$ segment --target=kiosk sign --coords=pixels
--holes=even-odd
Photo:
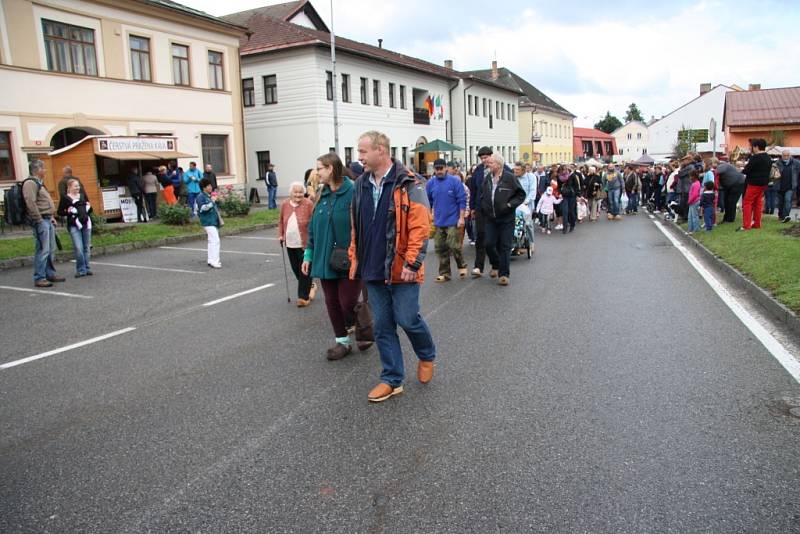
[[[98,138],[98,151],[104,153],[127,152],[174,152],[176,149],[174,139],[168,138],[127,137],[126,137],[114,137],[110,138]]]

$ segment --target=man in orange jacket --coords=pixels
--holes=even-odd
[[[350,277],[364,280],[373,314],[375,339],[383,368],[380,382],[368,395],[369,402],[381,402],[403,392],[404,369],[402,351],[397,333],[398,325],[405,331],[419,360],[417,376],[421,383],[428,383],[433,377],[436,349],[428,326],[419,313],[419,290],[424,278],[424,263],[430,226],[429,205],[422,178],[407,170],[400,162],[394,161],[389,157],[390,141],[386,135],[374,130],[361,135],[358,144],[359,158],[367,170],[356,180],[351,208],[352,218],[352,236],[349,251],[351,263]]]

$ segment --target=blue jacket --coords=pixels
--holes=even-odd
[[[437,227],[452,227],[457,225],[461,210],[466,210],[466,193],[460,178],[447,174],[441,178],[434,176],[429,179],[426,185],[426,191],[429,202],[434,214],[434,225]]]
[[[188,192],[197,194],[201,192],[199,183],[202,178],[202,174],[199,169],[195,168],[194,170],[190,169],[185,171],[183,177],[183,181],[188,184]]]
[[[200,223],[203,226],[220,226],[220,218],[216,204],[206,192],[202,192],[198,195],[196,200]]]
[[[536,177],[533,173],[529,173],[525,172],[519,179],[520,184],[526,192],[526,197],[523,204],[530,206],[534,203],[537,191],[538,181]]]

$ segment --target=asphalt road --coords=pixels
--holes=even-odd
[[[0,338],[0,365],[128,328],[135,329],[92,344],[0,370],[0,532],[800,532],[800,419],[789,416],[787,400],[800,402],[800,386],[740,322],[650,220],[641,216],[614,223],[583,224],[570,236],[538,234],[534,260],[514,259],[508,289],[484,279],[434,284],[436,258],[431,249],[421,301],[439,351],[434,382],[422,387],[414,378],[415,358],[407,351],[407,393],[376,406],[365,400],[380,371],[376,349],[331,363],[323,357],[333,338],[321,297],[305,310],[287,303],[280,255],[279,245],[264,232],[222,239],[222,271],[208,270],[203,250],[155,249],[97,259],[94,276],[60,284],[53,289],[91,299],[0,289],[4,312]],[[0,273],[0,285],[32,289],[29,269]],[[268,284],[275,285],[209,306],[203,304]],[[204,249],[204,240],[178,247]],[[61,273],[71,275],[72,265],[60,265]]]

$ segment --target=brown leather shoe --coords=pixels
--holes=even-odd
[[[34,285],[41,288],[52,287],[53,283],[45,279],[41,279],[36,281],[35,281]]]
[[[421,360],[418,362],[417,377],[420,383],[426,384],[430,382],[433,378],[434,370],[435,365],[433,361],[425,361]]]
[[[386,383],[380,383],[369,392],[367,401],[375,403],[382,402],[395,395],[403,393],[403,385],[394,388]]]
[[[297,307],[305,307],[309,306],[311,301],[309,300],[297,298]]]
[[[53,282],[65,282],[65,277],[57,275],[50,277],[47,278],[48,281]]]
[[[494,269],[493,268],[490,272],[490,278],[497,278],[498,274],[498,270]]]
[[[374,342],[368,341],[357,341],[356,343],[359,351],[363,352],[367,350],[372,347],[373,343]]]
[[[334,347],[329,348],[327,352],[327,359],[333,361],[340,360],[348,355],[352,352],[352,346],[346,346],[340,343],[336,343]]]
[[[499,279],[498,284],[502,286],[507,286],[509,283],[509,278],[505,276],[501,276]]]

